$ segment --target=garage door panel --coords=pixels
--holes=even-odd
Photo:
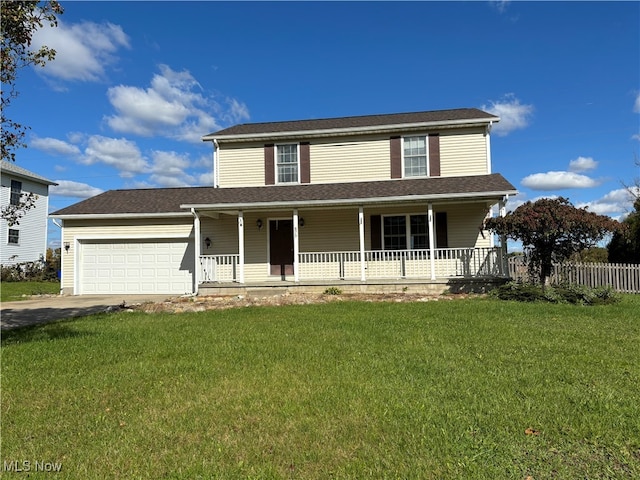
[[[166,240],[144,240],[86,241],[82,243],[80,282],[80,293],[123,293],[167,293],[176,294],[193,293],[193,273],[194,253],[192,243],[185,240]],[[185,265],[192,266],[185,269]]]

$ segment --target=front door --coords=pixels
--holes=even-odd
[[[269,224],[270,246],[270,275],[279,275],[284,279],[285,275],[293,275],[293,267],[294,257],[292,220],[270,220]]]

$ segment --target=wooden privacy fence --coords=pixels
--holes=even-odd
[[[603,263],[563,263],[554,265],[550,280],[552,284],[564,283],[584,285],[590,287],[596,287],[609,286],[618,292],[627,293],[640,293],[640,265]],[[518,281],[524,281],[528,279],[527,269],[521,257],[511,257],[508,262],[510,277]]]

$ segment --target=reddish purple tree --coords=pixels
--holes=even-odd
[[[527,202],[503,217],[486,219],[485,228],[499,235],[522,242],[530,276],[539,280],[542,285],[546,284],[551,273],[554,262],[562,262],[575,253],[595,245],[609,234],[620,231],[623,225],[609,217],[590,212],[585,208],[576,208],[566,198],[561,197],[553,199],[541,199],[534,202]]]

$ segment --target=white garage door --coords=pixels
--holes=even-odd
[[[192,243],[186,240],[172,240],[116,241],[87,241],[82,243],[81,254],[80,294],[136,294],[140,293],[159,294],[184,294],[193,292],[194,253]]]

